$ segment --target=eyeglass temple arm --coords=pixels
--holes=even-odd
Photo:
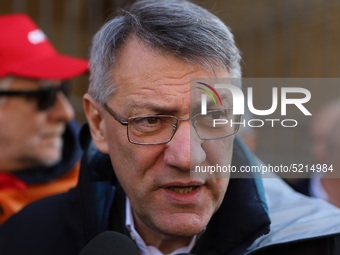
[[[128,122],[118,115],[119,114],[114,113],[112,109],[105,103],[104,102],[103,106],[106,111],[117,121],[122,125],[125,126],[129,125],[128,124]]]

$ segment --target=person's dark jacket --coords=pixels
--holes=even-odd
[[[100,153],[90,141],[89,133],[86,127],[82,139],[87,140],[85,144],[86,148],[82,161],[80,177],[78,186],[66,193],[47,198],[32,204],[7,222],[0,231],[0,247],[1,255],[41,255],[74,255],[79,253],[91,239],[100,233],[107,230],[113,230],[130,236],[125,226],[125,195],[114,174],[109,157]],[[226,195],[221,206],[211,219],[204,233],[199,239],[191,252],[193,254],[215,255],[228,254],[234,255],[243,254],[340,254],[339,241],[340,223],[333,224],[333,230],[321,233],[315,230],[314,235],[305,237],[291,233],[279,233],[287,228],[289,232],[291,226],[286,226],[287,219],[280,220],[280,215],[274,213],[274,221],[271,225],[270,215],[271,207],[267,206],[264,192],[267,184],[263,187],[261,179],[256,178],[231,179]],[[254,159],[237,138],[234,147],[233,164],[237,166],[253,164],[258,162]],[[277,201],[272,197],[265,195],[276,208],[284,201]],[[290,224],[295,224],[299,220],[289,219]],[[327,235],[323,237],[315,237],[320,234]],[[334,213],[340,217],[339,212]],[[272,231],[270,226],[275,226]],[[282,193],[278,192],[275,196]]]
[[[312,196],[311,192],[310,191],[311,182],[311,178],[301,178],[303,179],[299,179],[297,182],[290,184],[291,187],[298,192],[299,192],[307,196]]]

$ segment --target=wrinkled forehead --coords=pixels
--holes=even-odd
[[[204,87],[203,85],[192,82],[197,77],[201,77],[208,84],[215,84],[214,78],[219,77],[228,77],[229,73],[224,67],[212,66],[210,71],[204,66],[197,63],[192,63],[180,57],[167,52],[152,49],[144,43],[134,38],[130,38],[121,49],[117,59],[117,65],[112,69],[115,86],[117,90],[127,90],[131,93],[136,93],[138,89],[144,92],[148,90],[158,93],[164,94],[175,92],[187,92],[191,91],[191,86],[197,85]],[[224,91],[220,91],[221,95],[227,93]],[[169,89],[172,91],[165,91]]]

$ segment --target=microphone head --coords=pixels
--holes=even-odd
[[[117,232],[111,231],[105,231],[92,239],[82,250],[78,255],[138,255],[137,247],[131,239],[124,235]]]

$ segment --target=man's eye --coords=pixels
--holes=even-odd
[[[138,117],[133,120],[130,124],[130,131],[135,133],[134,134],[134,135],[149,134],[154,134],[162,131],[167,130],[172,127],[171,123],[172,123],[171,118],[154,116],[148,116],[146,117]]]
[[[148,124],[152,125],[153,124],[157,124],[159,120],[159,118],[155,117],[147,117],[149,118],[144,118],[144,122],[146,122]]]
[[[149,117],[138,118],[134,120],[134,124],[137,125],[141,125],[139,126],[146,125],[144,126],[154,125],[158,124],[160,120],[158,117],[151,116]]]
[[[228,116],[226,112],[227,111],[221,110],[213,110],[215,111],[210,111],[206,114],[209,115],[211,118],[216,119],[224,119],[228,117]]]

